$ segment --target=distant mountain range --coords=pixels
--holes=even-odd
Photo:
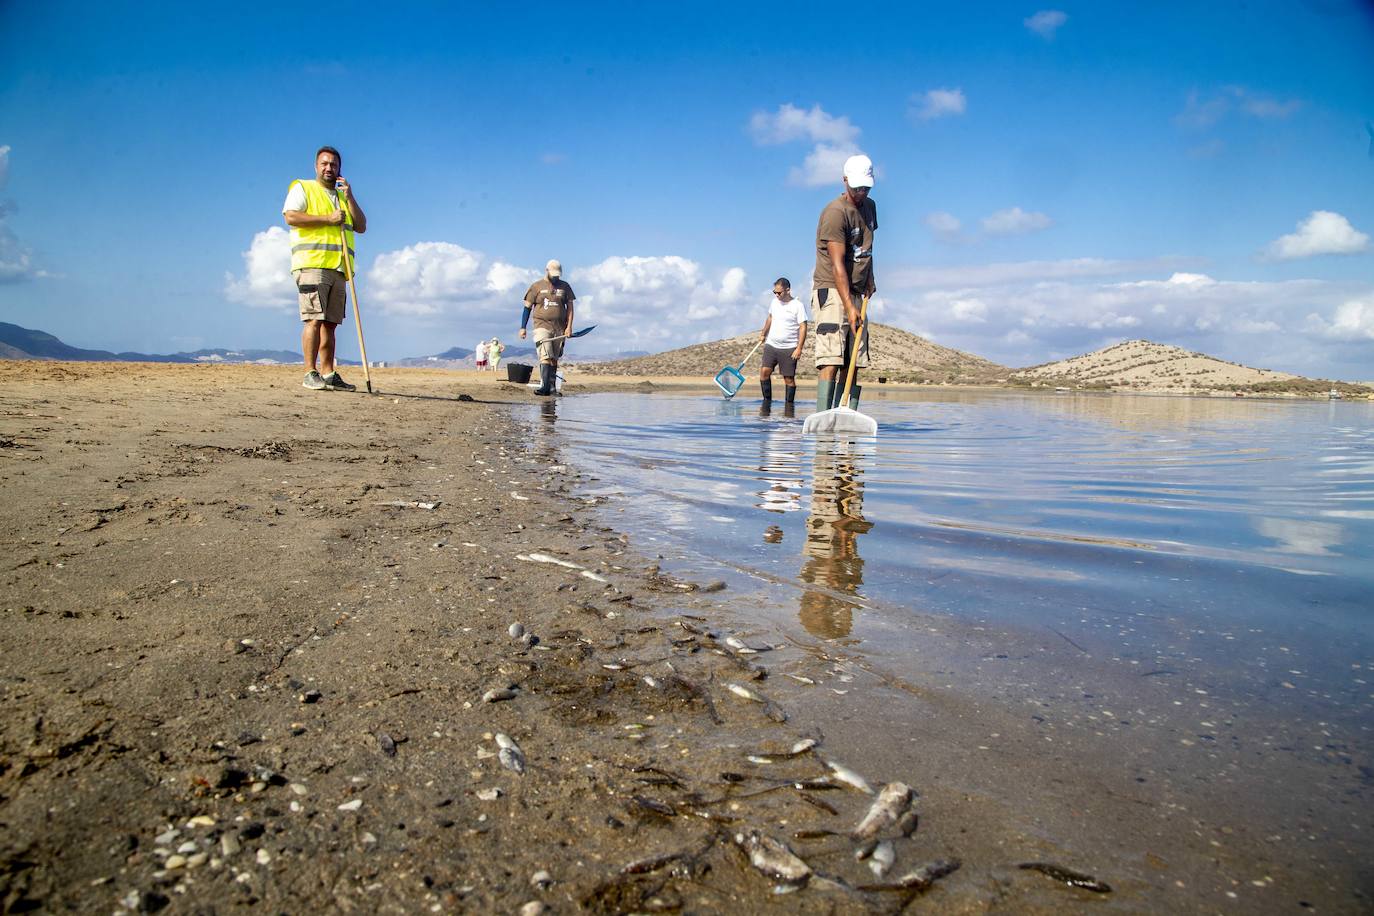
[[[1252,368],[1172,346],[1144,340],[1127,341],[1068,359],[1015,370],[962,351],[941,346],[895,327],[874,323],[870,327],[871,366],[866,377],[901,382],[1195,393],[1226,392],[1265,394],[1324,394],[1333,389],[1347,396],[1374,395],[1371,386],[1304,377],[1273,370]],[[40,359],[86,361],[131,361],[193,364],[216,363],[298,364],[302,359],[297,351],[216,348],[170,354],[121,353],[72,347],[51,334],[0,321],[0,359]],[[757,341],[757,332],[654,354],[625,352],[595,359],[568,359],[565,363],[588,375],[713,377],[723,366],[739,364]],[[380,366],[468,369],[474,368],[474,350],[454,347],[437,354],[376,363]],[[814,335],[810,335],[797,374],[804,378],[814,378]],[[534,347],[507,345],[502,361],[534,361]],[[759,356],[749,358],[756,377]],[[357,361],[339,360],[344,365],[358,365]]]
[[[254,349],[236,350],[217,348],[170,354],[146,354],[135,352],[115,352],[72,347],[51,334],[0,321],[0,357],[10,359],[43,359],[85,361],[124,361],[182,363],[236,363],[289,364],[301,361],[301,354],[293,351]]]

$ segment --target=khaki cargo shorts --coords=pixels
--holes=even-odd
[[[812,291],[811,302],[811,313],[814,317],[816,334],[815,367],[845,365],[852,342],[852,333],[845,318],[842,300],[834,289],[819,288]],[[857,368],[867,368],[869,364],[868,344],[869,340],[868,329],[865,323],[859,345],[856,362]]]
[[[296,273],[301,321],[323,321],[336,325],[342,323],[346,315],[346,277],[341,271],[330,269],[304,269]]]
[[[566,340],[562,335],[561,331],[557,333],[544,327],[535,326],[534,337],[538,358],[541,363],[551,363],[561,358]],[[556,340],[550,340],[553,336],[563,338]]]

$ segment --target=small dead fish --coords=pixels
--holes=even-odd
[[[750,701],[762,704],[769,702],[765,698],[746,687],[737,683],[731,682],[726,685],[727,689],[732,693],[741,698]]]
[[[605,670],[616,671],[625,670],[625,665],[614,663],[609,663],[601,665]]]
[[[620,871],[624,874],[642,874],[655,871],[682,857],[682,852],[668,853],[648,856],[625,865]]]
[[[541,563],[554,564],[565,568],[582,570],[584,567],[574,563],[567,561],[542,553],[532,553],[527,555],[517,555],[517,559]]]
[[[799,886],[805,883],[813,873],[809,865],[797,856],[785,844],[751,829],[748,833],[735,834],[735,843],[749,855],[751,865],[770,878],[791,885]]]
[[[825,761],[826,765],[837,779],[843,783],[867,794],[874,794],[874,791],[864,778],[854,771],[834,761]]]
[[[651,688],[656,689],[660,687],[660,682],[654,677],[646,675],[642,679],[645,684]]]
[[[838,810],[833,806],[821,799],[815,797],[804,792],[800,792],[799,796],[803,801],[831,815],[838,815]]]
[[[758,765],[766,765],[771,764],[774,762],[771,758],[755,755],[750,755],[745,758],[749,762]]]
[[[1021,869],[1037,871],[1070,886],[1090,891],[1096,893],[1110,893],[1112,889],[1109,885],[1097,879],[1093,876],[1050,863],[1033,862],[1018,864]]]
[[[376,735],[380,750],[388,757],[392,757],[396,756],[397,750],[395,741],[387,732],[378,732]]]
[[[808,752],[818,746],[820,742],[816,738],[808,737],[800,740],[793,744],[789,751],[789,756],[798,756]]]
[[[786,676],[800,683],[808,685],[815,685],[816,681],[808,677],[789,673]]]
[[[525,771],[525,761],[523,753],[517,747],[502,747],[498,753],[498,757],[501,764],[506,768],[513,771],[519,775],[523,775]]]
[[[820,828],[814,828],[812,829],[800,829],[793,832],[792,836],[794,839],[809,840],[846,835],[841,832]]]
[[[508,749],[519,749],[517,744],[507,735],[503,733],[495,733],[494,739],[499,748]]]
[[[875,876],[881,878],[892,866],[895,862],[895,847],[889,839],[878,843],[870,855],[868,865]]]
[[[924,891],[933,886],[934,882],[952,873],[962,867],[959,859],[948,860],[935,860],[901,876],[890,883],[875,885],[862,885],[857,888],[861,891],[900,891],[911,890]]]
[[[734,649],[740,654],[756,654],[758,650],[752,648],[736,637],[730,636],[725,639],[726,645]]]
[[[640,795],[634,795],[631,799],[637,807],[644,810],[658,815],[664,817],[672,817],[676,816],[678,812],[672,807],[662,802]]]
[[[482,701],[486,703],[493,703],[503,701],[512,700],[517,697],[516,691],[508,688],[500,688],[487,691],[482,697]]]
[[[586,569],[582,569],[580,573],[581,576],[600,583],[606,584],[610,581],[602,576],[596,573]]]
[[[863,840],[872,838],[885,829],[896,822],[901,815],[906,812],[911,805],[914,794],[910,787],[900,781],[886,784],[853,832],[854,839]]]

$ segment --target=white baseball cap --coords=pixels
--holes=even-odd
[[[557,278],[561,276],[561,263],[556,259],[550,259],[546,265],[546,273],[553,278]]]
[[[844,177],[851,188],[865,187],[870,188],[874,185],[873,165],[871,160],[867,155],[858,154],[848,158],[845,162],[843,171]]]

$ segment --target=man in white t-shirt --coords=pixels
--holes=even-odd
[[[782,373],[785,386],[785,406],[789,409],[794,407],[796,391],[795,378],[797,362],[802,354],[807,332],[807,314],[801,302],[792,297],[790,282],[787,278],[779,278],[774,284],[773,291],[775,297],[770,305],[769,313],[760,334],[764,345],[760,381],[761,392],[765,408],[772,404],[772,375],[775,367]]]
[[[486,370],[488,361],[488,345],[485,339],[476,344],[475,355],[475,364],[478,371],[482,371]]]

